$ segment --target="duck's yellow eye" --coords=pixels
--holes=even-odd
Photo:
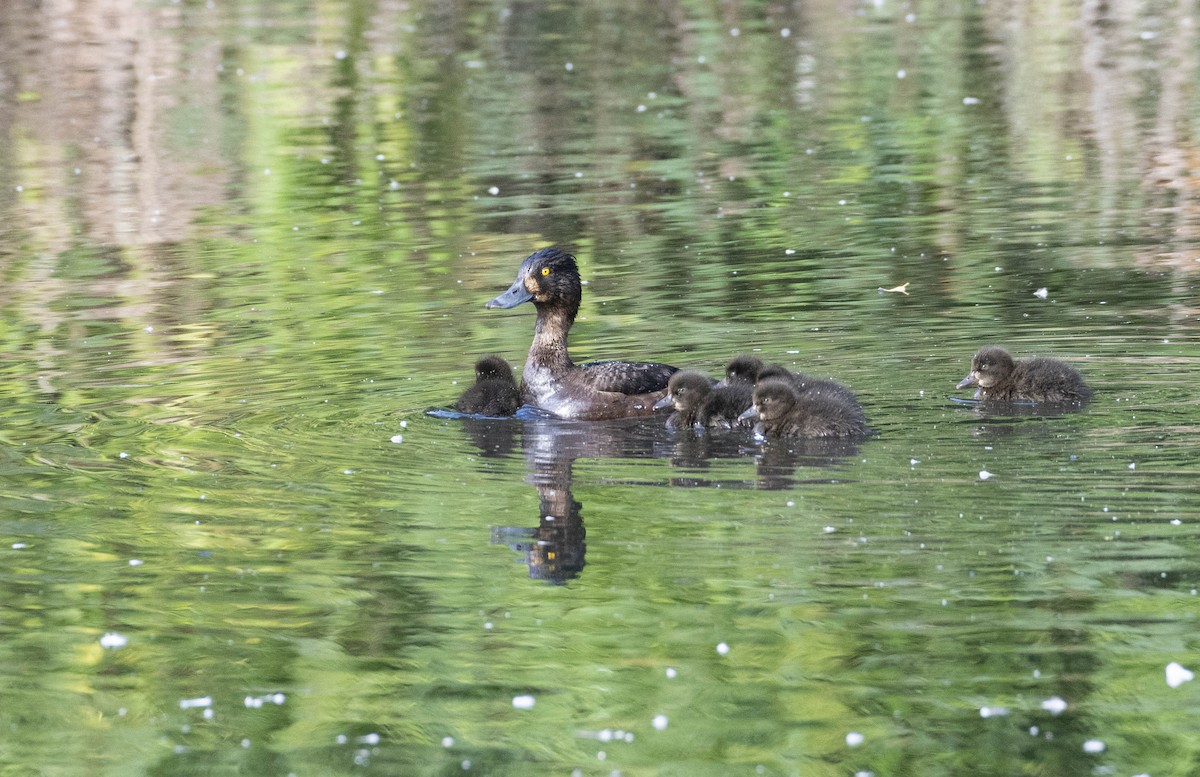
[[[550,275],[551,271],[549,267],[543,267],[541,271],[541,275],[544,277]]]

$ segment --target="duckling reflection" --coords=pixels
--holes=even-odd
[[[526,479],[538,493],[538,514],[534,526],[494,526],[490,540],[521,553],[531,578],[562,584],[580,576],[586,565],[586,532],[582,503],[573,495],[574,465],[579,459],[665,460],[670,464],[666,478],[660,466],[621,467],[619,471],[637,473],[636,478],[620,481],[627,485],[737,489],[781,489],[807,482],[828,483],[840,480],[832,470],[858,450],[855,440],[781,440],[769,445],[756,446],[748,429],[714,434],[672,433],[659,423],[637,418],[598,422],[569,421],[552,417],[524,407],[512,419],[460,418],[464,430],[486,458],[524,451]],[[796,472],[800,466],[812,471],[797,479]],[[603,484],[614,484],[613,476],[606,476]]]

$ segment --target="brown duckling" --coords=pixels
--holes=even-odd
[[[979,386],[975,397],[981,400],[1074,403],[1083,403],[1089,400],[1093,393],[1076,370],[1060,360],[1037,357],[1016,361],[1000,346],[988,346],[979,350],[973,357],[969,374],[957,384],[957,388]]]
[[[816,378],[807,374],[791,371],[781,365],[770,365],[765,367],[759,372],[758,381],[774,378],[787,380],[799,393],[816,392],[837,397],[858,406],[859,404],[857,397],[850,389],[832,380]]]
[[[668,428],[677,429],[693,426],[704,428],[731,428],[740,416],[751,404],[753,388],[747,383],[715,384],[707,375],[691,370],[685,370],[673,374],[669,382],[667,395],[656,404],[656,410],[673,405],[676,410],[667,421]]]
[[[718,385],[744,384],[752,387],[757,381],[760,373],[765,366],[763,361],[758,357],[744,354],[733,358],[726,366],[725,377]]]
[[[741,416],[748,419],[757,418],[756,432],[767,438],[791,437],[798,438],[857,437],[870,434],[864,414],[856,402],[851,402],[836,394],[817,391],[798,392],[791,381],[778,377],[761,379],[753,394],[753,406]]]
[[[678,369],[662,363],[608,361],[574,364],[568,354],[567,336],[577,314],[582,295],[580,278],[575,257],[560,248],[552,247],[534,252],[521,263],[515,282],[509,289],[486,304],[486,308],[511,308],[531,300],[537,311],[534,336],[521,380],[520,397],[523,402],[567,419],[599,420],[652,414],[656,402],[664,396],[670,378]]]
[[[457,401],[455,407],[458,412],[489,416],[512,416],[520,406],[519,392],[512,369],[508,362],[498,355],[489,355],[479,358],[475,364],[476,383],[467,389]]]

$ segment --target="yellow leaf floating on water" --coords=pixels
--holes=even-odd
[[[900,285],[890,288],[878,287],[878,293],[900,293],[909,296],[907,289],[909,282],[906,282]]]

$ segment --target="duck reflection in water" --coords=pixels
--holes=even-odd
[[[673,433],[659,423],[648,423],[643,419],[626,419],[603,422],[576,422],[549,417],[524,407],[511,419],[464,417],[458,419],[472,442],[486,458],[504,457],[523,451],[527,469],[526,481],[536,488],[539,500],[536,526],[493,526],[491,534],[492,543],[504,544],[523,554],[531,578],[562,584],[581,575],[586,563],[586,532],[581,503],[573,495],[574,464],[579,459],[666,460],[671,464],[666,478],[649,474],[627,483],[648,489],[655,486],[736,489],[784,489],[807,483],[831,483],[839,479],[828,471],[858,451],[857,440],[810,440],[774,441],[761,447],[753,443],[748,434],[715,434]],[[742,463],[754,462],[753,474],[748,476]],[[797,469],[803,467],[807,477],[797,478]],[[641,472],[656,473],[662,470],[646,468]]]

